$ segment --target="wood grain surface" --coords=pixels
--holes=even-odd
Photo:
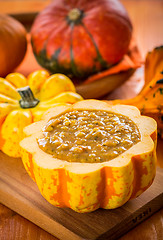
[[[120,0],[125,6],[132,20],[137,41],[143,56],[145,58],[147,52],[152,50],[155,47],[163,44],[163,1],[161,0]],[[0,205],[0,240],[55,240],[59,239],[51,235],[42,229],[10,209],[1,204]],[[152,216],[140,224],[120,238],[120,240],[152,240],[154,239],[159,240],[163,240],[163,208],[156,213]],[[33,14],[42,9],[49,4],[50,0],[16,1],[0,0],[0,7],[1,13],[8,13],[12,14],[19,13],[19,14],[31,12]],[[142,79],[135,79],[130,85],[130,81],[124,86],[117,90],[113,93],[107,98],[123,97],[127,98],[133,95],[138,93],[142,86]],[[160,143],[158,146],[157,152],[159,157],[158,166],[163,167],[163,140],[158,139]]]
[[[163,177],[163,173],[162,169],[157,169],[156,177],[151,187],[140,196],[133,200],[131,200],[123,206],[117,209],[109,210],[99,209],[91,213],[85,213],[83,214],[77,213],[70,209],[64,208],[63,209],[55,207],[48,203],[41,195],[36,185],[29,177],[23,166],[21,159],[15,159],[7,156],[0,151],[0,202],[4,204],[24,217],[28,219],[48,232],[62,240],[77,240],[88,239],[92,240],[99,239],[105,240],[109,239],[112,240],[116,239],[163,207],[163,192],[162,187]]]

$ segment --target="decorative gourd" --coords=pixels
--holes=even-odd
[[[69,78],[64,75],[60,74],[55,74],[50,76],[48,72],[44,70],[40,70],[32,73],[26,79],[22,74],[18,73],[12,73],[7,75],[6,79],[0,77],[0,150],[1,150],[8,155],[14,157],[20,157],[20,151],[19,142],[23,136],[23,128],[33,122],[39,120],[44,112],[51,107],[59,104],[61,105],[66,102],[69,103],[74,103],[77,101],[82,100],[81,96],[75,92],[75,88],[73,84]]]
[[[90,75],[109,68],[121,60],[125,53],[127,53],[132,33],[132,26],[126,10],[118,0],[113,1],[111,0],[99,0],[89,1],[83,0],[79,1],[69,0],[71,1],[59,0],[55,0],[44,10],[37,16],[31,30],[31,37],[34,54],[39,64],[54,73],[59,72],[69,75],[78,79],[84,78]]]
[[[161,46],[156,48],[153,51],[148,53],[146,57],[145,68],[145,84],[141,92],[135,97],[131,99],[121,100],[117,100],[109,101],[110,104],[122,104],[133,105],[137,107],[141,112],[141,114],[149,116],[153,118],[157,121],[158,127],[158,132],[163,139],[163,46]]]
[[[97,100],[84,100],[69,106],[71,105],[58,106],[50,110],[44,115],[43,120],[39,121],[28,126],[24,129],[26,136],[20,143],[22,150],[22,159],[25,167],[29,175],[36,183],[42,195],[52,204],[58,207],[68,207],[78,212],[91,212],[98,208],[113,209],[121,206],[129,200],[138,196],[150,186],[155,176],[156,166],[156,150],[157,126],[155,120],[149,117],[141,116],[139,111],[136,107],[123,105],[110,105],[104,102]],[[37,140],[42,137],[42,131],[49,121],[51,119],[73,110],[94,110],[107,111],[125,115],[131,119],[137,126],[140,132],[141,138],[139,142],[117,157],[112,160],[98,163],[76,162],[71,162],[64,160],[60,160],[42,150],[39,146]]]
[[[161,75],[159,74],[161,73],[163,74],[163,45],[155,48],[150,52],[147,53],[145,63],[145,86],[154,78],[158,75],[158,80],[159,78],[159,77],[163,78],[163,75]]]
[[[0,14],[0,77],[4,77],[11,72],[20,64],[24,57],[26,52],[27,46],[26,31],[23,25],[15,19],[6,15],[4,15]]]

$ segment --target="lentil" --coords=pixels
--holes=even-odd
[[[64,160],[71,162],[87,162],[91,163],[98,162],[104,162],[113,159],[131,147],[135,144],[140,141],[140,134],[138,129],[135,123],[130,119],[126,116],[120,114],[103,111],[88,111],[90,110],[80,111],[75,110],[61,115],[56,118],[50,120],[45,128],[43,132],[44,137],[38,140],[38,144],[41,149],[47,153],[51,154],[55,157],[59,159]]]

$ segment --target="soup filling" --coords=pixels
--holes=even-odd
[[[88,163],[105,162],[113,159],[121,154],[132,146],[140,141],[140,133],[138,128],[136,124],[130,119],[126,116],[119,114],[111,112],[96,110],[92,111],[88,110],[75,110],[70,112],[67,112],[57,117],[50,120],[49,121],[44,129],[43,133],[43,137],[37,140],[40,148],[47,153],[53,155],[53,157],[61,160],[65,160],[71,162],[79,162]]]

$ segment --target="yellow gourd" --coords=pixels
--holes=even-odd
[[[56,105],[61,105],[66,102],[71,104],[83,99],[80,95],[76,93],[75,87],[69,78],[62,74],[54,74],[50,76],[48,72],[44,70],[40,70],[32,73],[26,78],[20,73],[12,73],[6,76],[6,78],[0,78],[0,150],[1,150],[8,155],[14,157],[20,157],[20,151],[19,142],[23,136],[23,128],[31,123],[36,121],[40,119],[43,113],[50,108]]]

